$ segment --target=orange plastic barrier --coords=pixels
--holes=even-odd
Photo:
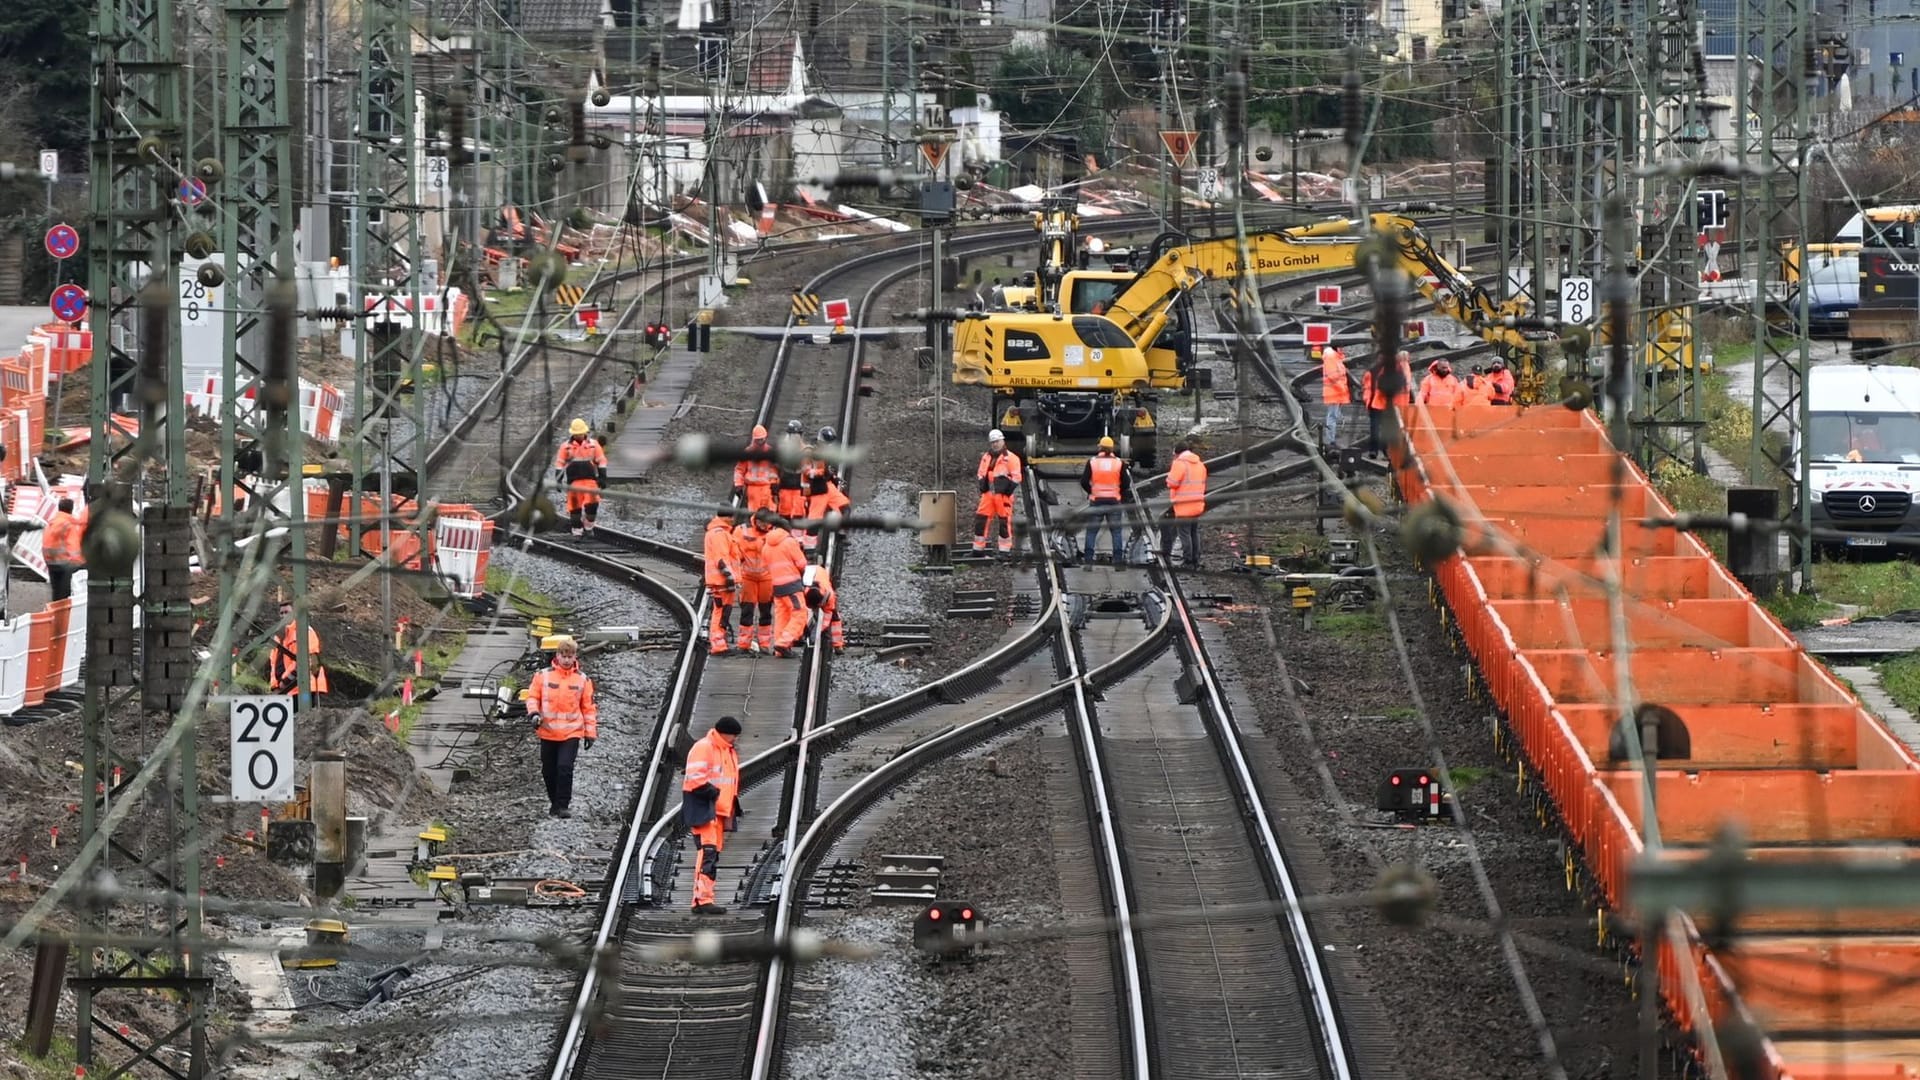
[[[1431,569],[1515,743],[1593,875],[1603,902],[1618,906],[1641,857],[1645,777],[1637,764],[1612,761],[1612,734],[1621,717],[1620,664],[1603,584],[1604,522],[1618,495],[1625,559],[1620,563],[1632,701],[1672,708],[1689,728],[1690,758],[1664,761],[1654,779],[1662,860],[1695,861],[1730,822],[1741,828],[1754,860],[1913,856],[1920,841],[1920,761],[1821,666],[1689,535],[1639,523],[1672,515],[1641,473],[1614,455],[1597,420],[1564,408],[1405,409],[1411,455],[1397,454],[1396,477],[1410,502],[1444,496],[1465,525],[1465,548]],[[1708,951],[1687,915],[1679,954],[1664,940],[1655,955],[1668,1012],[1684,1027],[1697,1020],[1685,989],[1694,988],[1718,1024],[1738,1014],[1770,1030],[1761,1076],[1797,1080],[1885,1080],[1920,1073],[1920,911],[1772,911],[1742,913],[1741,936],[1723,951]]]

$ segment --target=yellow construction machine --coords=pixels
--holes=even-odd
[[[1526,390],[1544,383],[1532,342],[1515,327],[1525,314],[1520,304],[1499,302],[1444,259],[1412,219],[1384,212],[1365,220],[1338,218],[1283,230],[1250,233],[1246,263],[1235,238],[1195,239],[1163,233],[1143,255],[1144,268],[1075,269],[1065,273],[1044,308],[970,313],[955,322],[953,382],[991,389],[997,426],[1031,459],[1084,455],[1101,436],[1115,437],[1124,455],[1151,468],[1158,451],[1153,407],[1160,393],[1182,391],[1194,369],[1194,327],[1188,295],[1205,282],[1348,269],[1376,250],[1394,259],[1440,314],[1453,319],[1504,351]]]

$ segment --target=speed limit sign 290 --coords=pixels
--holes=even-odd
[[[231,798],[238,802],[288,801],[295,796],[294,767],[295,760],[293,699],[286,696],[261,695],[230,698]]]

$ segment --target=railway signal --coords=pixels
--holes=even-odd
[[[1453,820],[1454,804],[1445,793],[1439,777],[1430,768],[1394,769],[1382,781],[1377,789],[1376,805],[1379,810],[1392,813],[1400,820]]]
[[[978,947],[977,937],[985,930],[986,919],[972,904],[954,901],[937,901],[922,911],[915,921],[913,934],[914,944],[917,950],[945,956],[970,952]]]

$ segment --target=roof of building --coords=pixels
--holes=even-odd
[[[531,32],[555,32],[590,31],[601,25],[605,0],[520,0],[517,24],[520,29]]]

